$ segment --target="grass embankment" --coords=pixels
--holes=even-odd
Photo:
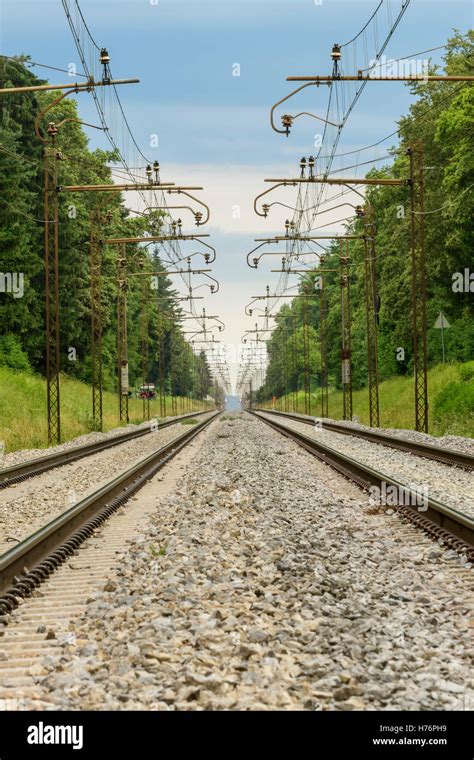
[[[463,364],[439,365],[429,370],[428,379],[429,413],[429,434],[440,436],[447,434],[474,437],[474,361]],[[412,377],[395,377],[381,383],[379,387],[380,417],[381,427],[414,429],[414,394]],[[369,402],[367,388],[353,392],[353,414],[362,424],[369,424]],[[295,400],[293,394],[287,395],[288,402],[285,408],[285,397],[278,399],[275,408],[282,411],[297,411],[305,414],[304,393],[299,390]],[[331,390],[329,394],[329,417],[336,419],[342,419],[342,392]],[[317,416],[321,414],[320,393],[311,393],[311,414]],[[271,409],[271,402],[267,402],[261,405]]]
[[[5,367],[0,367],[0,441],[4,441],[6,453],[20,449],[42,448],[47,446],[46,393],[46,382],[42,376],[14,371]],[[69,440],[93,430],[91,407],[91,387],[85,383],[65,377],[61,377],[61,436],[63,441]],[[106,390],[103,395],[103,411],[104,431],[118,427],[118,395]],[[176,402],[177,406],[177,414],[200,411],[205,408],[205,402],[183,400],[178,398]],[[130,423],[139,423],[143,421],[143,402],[139,399],[129,398]],[[150,417],[159,417],[160,408],[159,399],[150,402]],[[172,398],[166,397],[166,416],[172,416]]]

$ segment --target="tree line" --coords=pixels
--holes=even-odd
[[[440,330],[433,327],[441,310],[451,326],[444,332],[447,361],[467,362],[474,356],[474,286],[472,225],[474,176],[473,129],[474,102],[472,88],[468,82],[419,82],[408,84],[416,99],[399,122],[399,144],[389,150],[393,157],[392,165],[368,171],[366,177],[400,178],[409,176],[409,160],[406,150],[411,142],[421,141],[424,149],[425,245],[427,268],[427,321],[428,361],[431,366],[442,361]],[[376,269],[379,310],[378,351],[380,380],[412,373],[410,202],[409,187],[401,186],[370,186],[365,197],[375,211],[376,227]],[[265,384],[258,391],[258,401],[305,388],[305,366],[309,360],[309,379],[312,392],[321,385],[320,343],[320,301],[317,276],[314,272],[302,278],[299,293],[314,293],[314,298],[296,299],[281,308],[276,317],[276,327],[268,343],[269,363]],[[349,240],[351,304],[353,388],[363,388],[367,383],[367,357],[364,276],[364,248],[362,240]],[[329,382],[332,388],[341,388],[341,329],[339,249],[335,242],[328,249],[323,268],[337,270],[323,275],[328,304],[327,321]],[[474,33],[470,31],[464,35],[455,32],[446,47],[444,73],[451,75],[472,74]],[[364,220],[356,218],[346,224],[347,234],[364,234]]]
[[[35,136],[34,121],[37,114],[58,96],[58,92],[25,92],[3,96],[0,126],[0,270],[3,286],[0,290],[0,365],[27,372],[45,373],[45,313],[43,174],[43,147]],[[119,193],[75,193],[67,196],[60,194],[59,213],[59,256],[61,343],[61,372],[86,382],[91,381],[91,313],[89,243],[91,214],[98,211],[108,219],[106,237],[138,237],[150,230],[150,219],[129,214]],[[148,376],[143,379],[141,319],[144,303],[141,277],[127,277],[128,349],[130,385],[137,388],[145,378],[168,394],[205,398],[212,385],[211,374],[204,352],[195,353],[185,339],[179,319],[182,315],[171,280],[166,275],[152,278],[146,302],[147,314],[146,344],[149,356]],[[62,185],[114,183],[110,167],[119,157],[112,151],[90,148],[88,138],[79,120],[76,101],[66,98],[48,112],[48,119],[57,123],[64,122],[55,140],[62,159],[58,163],[58,183]],[[104,246],[102,257],[102,292],[104,389],[117,390],[116,299],[117,277],[117,251],[115,246]],[[0,56],[0,87],[8,87],[44,84],[25,64],[28,59],[23,56],[13,59]],[[130,262],[141,259],[142,271],[165,271],[157,246],[152,249],[127,245],[127,257]],[[12,293],[11,277],[22,273],[23,293]],[[155,235],[162,228],[163,218],[159,211],[153,218]]]

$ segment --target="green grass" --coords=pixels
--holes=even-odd
[[[164,545],[157,550],[154,545],[150,545],[149,547],[149,551],[152,557],[156,558],[161,556],[165,556],[167,552],[167,545]]]
[[[43,448],[47,446],[46,391],[46,380],[40,375],[17,372],[5,367],[0,366],[0,441],[4,442],[6,452],[27,448]],[[61,377],[61,437],[63,441],[69,440],[93,430],[91,407],[91,387],[83,382],[65,377]],[[117,394],[106,391],[103,395],[103,409],[104,431],[119,427]],[[200,411],[210,405],[206,402],[189,401],[177,398],[175,410],[177,414]],[[130,423],[139,423],[143,421],[143,402],[139,399],[129,398]],[[150,417],[159,417],[160,409],[159,399],[150,402]],[[166,416],[173,416],[173,410],[171,397],[166,397]]]
[[[441,365],[433,367],[428,374],[429,420],[429,434],[440,436],[447,434],[474,437],[474,361],[463,364]],[[412,377],[395,377],[381,383],[379,387],[380,415],[381,427],[414,429],[414,394]],[[362,424],[369,424],[369,402],[367,388],[353,392],[353,414]],[[336,419],[342,419],[342,391],[329,391],[329,417]],[[288,395],[288,411],[297,411],[305,414],[303,391],[299,391],[294,404],[293,394]],[[311,393],[311,414],[317,416],[321,415],[320,393]],[[275,408],[286,412],[284,397],[276,403]],[[271,402],[267,402],[261,406],[271,407]]]

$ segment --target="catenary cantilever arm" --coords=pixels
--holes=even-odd
[[[289,186],[296,187],[297,182],[289,180],[287,181],[281,181],[271,187],[267,190],[257,196],[254,200],[254,210],[256,214],[262,217],[266,218],[268,211],[262,213],[257,210],[257,202],[258,200],[278,187],[283,186]]]
[[[319,83],[312,81],[313,82],[308,82],[299,87],[287,95],[272,106],[270,113],[270,121],[272,129],[276,132],[282,134],[287,134],[287,129],[279,129],[275,126],[273,118],[274,113],[277,107],[302,90],[306,87],[313,85],[319,86]]]

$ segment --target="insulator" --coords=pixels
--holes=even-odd
[[[340,45],[338,44],[334,44],[332,49],[331,56],[332,60],[338,62],[341,58],[341,54]]]
[[[58,131],[58,129],[55,123],[54,122],[50,122],[47,127],[46,130],[49,135],[53,138],[57,135]]]
[[[106,65],[110,63],[110,57],[106,48],[102,48],[100,52],[100,63],[104,65]]]
[[[286,114],[281,117],[282,125],[286,132],[286,136],[288,136],[293,122],[293,118],[290,114]]]
[[[103,47],[100,52],[99,60],[103,67],[103,71],[102,78],[103,83],[110,83],[110,72],[109,67],[110,57],[107,50]]]

